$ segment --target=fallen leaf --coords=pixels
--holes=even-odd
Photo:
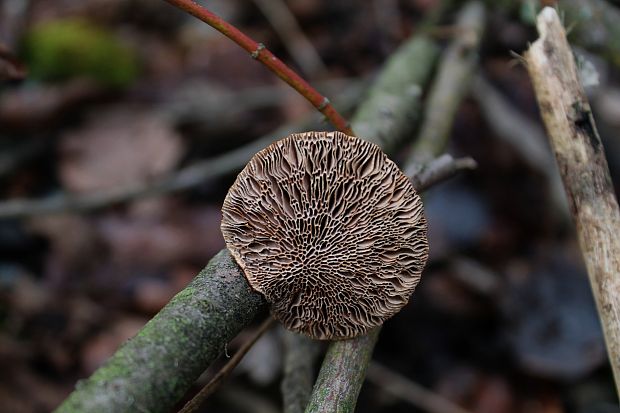
[[[122,186],[141,184],[163,175],[168,172],[177,164],[183,153],[183,147],[181,138],[164,119],[160,118],[156,112],[133,106],[123,106],[109,109],[93,115],[87,123],[80,128],[67,133],[62,138],[60,153],[60,177],[65,187],[74,192],[88,192],[106,190]]]

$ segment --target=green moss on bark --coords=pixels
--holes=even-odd
[[[228,252],[224,250],[215,256],[203,271],[133,338],[123,345],[109,361],[89,378],[78,383],[75,391],[56,411],[63,412],[165,412],[170,410],[207,366],[222,353],[227,343],[261,311],[267,307],[261,295],[251,291],[238,267]]]

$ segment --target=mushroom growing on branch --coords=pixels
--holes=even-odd
[[[228,193],[223,206],[223,219],[221,227],[227,247],[243,271],[251,287],[264,295],[271,306],[271,313],[287,328],[317,339],[344,339],[358,336],[379,325],[399,311],[408,301],[419,280],[428,256],[427,225],[421,200],[409,180],[377,145],[339,132],[309,132],[291,135],[271,145],[254,156],[239,175]]]

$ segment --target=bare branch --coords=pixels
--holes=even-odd
[[[227,37],[249,53],[251,57],[257,60],[297,91],[305,98],[333,124],[336,129],[349,135],[354,135],[349,124],[336,110],[330,103],[328,99],[322,95],[313,87],[272,53],[264,44],[256,42],[231,24],[227,22],[206,8],[191,0],[164,0],[203,21]]]
[[[606,343],[618,393],[620,394],[620,239],[620,214],[602,144],[596,128],[590,106],[579,79],[574,57],[566,38],[565,31],[555,9],[547,7],[537,17],[537,27],[541,37],[530,47],[525,56],[541,111],[565,188],[571,213],[575,223],[580,246],[583,254],[605,336]]]
[[[472,170],[476,168],[477,164],[475,160],[469,157],[454,159],[450,154],[444,154],[422,166],[417,173],[410,178],[414,187],[420,192],[454,176],[459,172],[465,170]]]
[[[324,360],[309,403],[305,411],[306,413],[325,412],[353,412],[356,404],[358,395],[365,378],[367,368],[381,328],[379,327],[366,334],[353,339],[333,342],[330,346]]]

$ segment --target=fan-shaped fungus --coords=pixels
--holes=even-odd
[[[427,226],[421,201],[409,180],[375,144],[337,132],[309,132],[291,135],[271,145],[254,156],[237,178],[224,201],[222,231],[228,248],[246,276],[251,287],[264,295],[271,306],[272,314],[287,328],[317,339],[342,339],[357,336],[380,324],[400,310],[407,302],[419,280],[428,255]]]

